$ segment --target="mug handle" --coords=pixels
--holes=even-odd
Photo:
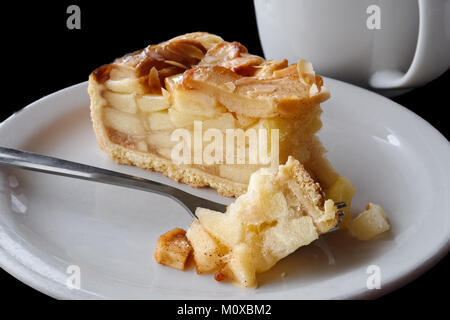
[[[450,35],[444,30],[446,16],[450,11],[450,3],[445,0],[437,0],[433,1],[425,0],[419,0],[419,29],[417,45],[413,59],[408,71],[404,73],[398,70],[381,70],[376,72],[370,77],[369,83],[372,88],[385,89],[404,88],[417,87],[423,85],[439,76],[449,68],[450,64]]]

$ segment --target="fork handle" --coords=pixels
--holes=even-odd
[[[0,147],[0,164],[35,171],[68,177],[98,182],[125,187],[129,187],[143,191],[147,191],[170,197],[178,202],[195,217],[195,207],[204,204],[211,206],[210,200],[200,198],[173,187],[149,180],[117,172],[96,167],[74,162],[34,153],[10,148]],[[215,203],[213,203],[221,209],[225,206]],[[184,203],[181,199],[189,199],[189,203]]]

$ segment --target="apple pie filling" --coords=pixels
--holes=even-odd
[[[337,208],[332,200],[326,200],[319,184],[314,181],[299,162],[290,156],[287,162],[276,169],[261,169],[252,175],[247,193],[238,197],[236,201],[228,207],[226,213],[218,212],[198,207],[196,214],[198,218],[194,220],[185,234],[186,242],[191,245],[193,259],[198,273],[215,273],[215,279],[221,281],[229,279],[240,287],[256,287],[256,274],[269,270],[280,260],[299,248],[312,242],[337,224]],[[155,254],[156,260],[163,265],[173,266],[172,261]],[[156,253],[175,253],[174,250],[166,249],[157,244]],[[177,253],[182,258],[187,253]]]

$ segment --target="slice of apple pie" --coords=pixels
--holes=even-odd
[[[321,184],[326,193],[331,192],[335,201],[351,201],[352,185],[344,178],[338,175],[325,157],[325,150],[315,133],[322,127],[320,103],[329,98],[329,92],[323,84],[322,78],[315,74],[310,63],[300,59],[299,63],[288,65],[287,61],[265,60],[258,56],[250,54],[244,46],[237,42],[228,42],[215,35],[200,32],[183,35],[127,55],[95,70],[89,78],[89,92],[91,100],[91,115],[100,148],[118,163],[135,165],[145,169],[161,172],[173,179],[198,187],[211,186],[224,196],[239,196],[246,191],[250,175],[261,167],[269,166],[267,161],[247,161],[256,154],[251,147],[248,132],[266,130],[267,134],[258,137],[258,155],[267,160],[276,152],[278,162],[284,164],[290,155],[298,159]],[[202,161],[210,141],[219,139],[223,133],[224,142],[230,129],[238,134],[230,140],[237,150],[213,150],[214,162]],[[193,141],[183,141],[183,146],[188,145],[192,148],[187,155],[183,153],[183,158],[191,161],[174,161],[174,154],[180,142],[173,138],[176,129],[183,129],[193,137]],[[241,132],[244,138],[243,148],[237,146]],[[214,129],[215,135],[206,137],[206,129]],[[194,154],[200,149],[200,159]],[[195,137],[200,137],[200,142],[196,142]],[[202,130],[198,135],[198,125]]]

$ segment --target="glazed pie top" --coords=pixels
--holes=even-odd
[[[270,60],[266,61],[259,56],[251,55],[243,45],[237,42],[226,42],[217,36],[206,33],[193,33],[177,37],[157,45],[151,45],[144,49],[117,59],[114,63],[98,68],[93,74],[97,82],[102,83],[113,92],[163,95],[163,89],[172,92],[176,88],[180,87],[186,90],[202,90],[226,107],[228,111],[249,117],[268,118],[277,116],[294,117],[308,111],[308,109],[328,99],[330,92],[323,86],[322,77],[315,75],[310,63],[303,60],[296,64],[288,65],[287,60],[278,61]]]

